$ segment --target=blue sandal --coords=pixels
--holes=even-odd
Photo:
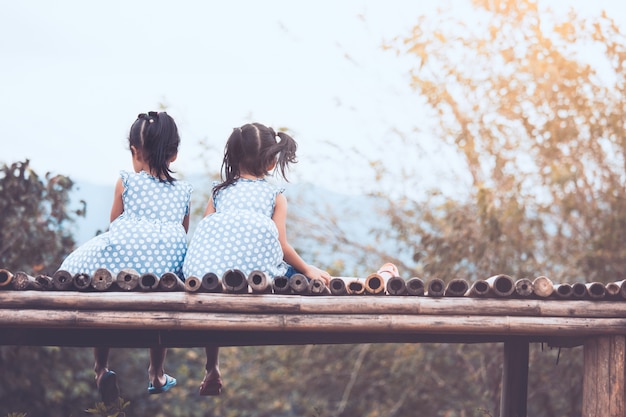
[[[176,386],[177,382],[175,378],[172,377],[167,374],[164,374],[166,381],[164,385],[160,387],[155,387],[150,381],[148,388],[148,393],[151,394],[159,394],[167,391],[171,388],[175,386]]]
[[[117,377],[114,371],[106,371],[101,377],[98,384],[98,390],[100,393],[103,402],[108,405],[116,401],[119,396],[119,389],[117,383]]]

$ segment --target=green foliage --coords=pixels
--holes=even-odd
[[[92,408],[85,410],[86,413],[102,417],[126,417],[126,413],[124,411],[130,404],[130,402],[123,399],[124,398],[119,397],[116,402],[111,404],[107,405],[102,402],[97,402],[94,408]]]
[[[46,174],[42,179],[31,168],[28,160],[3,166],[0,170],[0,266],[12,271],[24,271],[31,274],[54,271],[67,253],[71,250],[75,243],[72,237],[66,230],[67,222],[72,221],[72,214],[84,216],[84,207],[72,213],[67,207],[73,183],[67,176]]]

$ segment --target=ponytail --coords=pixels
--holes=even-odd
[[[280,138],[280,140],[277,144],[278,155],[277,166],[280,172],[280,175],[286,180],[287,180],[285,172],[291,163],[297,163],[296,153],[297,149],[297,143],[291,136],[284,132],[278,132],[276,136]]]
[[[142,157],[158,179],[162,180],[163,176],[166,181],[171,183],[175,180],[172,176],[173,171],[169,167],[170,160],[177,154],[180,138],[176,124],[172,117],[165,112],[153,112],[141,113],[131,127],[129,138],[129,145],[141,151]]]
[[[276,132],[271,128],[259,123],[250,123],[234,129],[226,143],[221,170],[221,178],[223,182],[214,187],[212,193],[214,201],[219,191],[234,183],[240,176],[244,172],[260,177],[268,174],[267,169],[275,162],[280,175],[287,181],[285,173],[289,164],[297,162],[296,155],[297,143],[291,136],[284,132]]]

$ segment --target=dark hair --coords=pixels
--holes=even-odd
[[[281,176],[287,181],[285,172],[289,164],[297,162],[296,157],[297,143],[291,136],[283,132],[276,132],[271,128],[259,123],[250,123],[234,129],[226,144],[221,170],[221,178],[223,182],[212,189],[214,199],[218,191],[234,183],[239,178],[242,170],[258,177],[268,175],[268,167],[275,162]]]
[[[137,119],[130,128],[129,139],[129,147],[133,146],[141,152],[142,157],[146,162],[157,178],[162,179],[164,176],[167,182],[176,181],[171,175],[168,162],[177,154],[180,141],[177,126],[173,118],[165,112],[152,112],[138,114]]]

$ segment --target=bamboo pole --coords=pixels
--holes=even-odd
[[[206,290],[207,292],[212,293],[218,293],[222,292],[224,288],[221,279],[215,273],[209,272],[204,274],[202,278],[202,288]]]
[[[533,281],[534,294],[539,297],[546,298],[552,295],[554,290],[553,283],[548,277],[544,276],[538,276]]]
[[[260,294],[267,293],[271,293],[272,291],[271,281],[270,281],[265,272],[258,270],[254,270],[248,274],[247,281],[252,293]]]
[[[247,277],[241,270],[235,269],[230,269],[225,272],[222,277],[222,281],[223,287],[225,292],[230,293],[242,294],[243,293],[248,293],[248,286]]]
[[[72,280],[74,288],[75,288],[80,291],[86,291],[92,288],[91,286],[92,280],[92,276],[86,273],[78,273],[73,276]]]
[[[385,295],[385,290],[386,282],[382,275],[378,273],[372,273],[366,277],[364,284],[365,293],[369,295]]]
[[[332,295],[339,296],[347,295],[347,288],[344,280],[340,278],[332,278],[330,281],[329,285],[329,289]]]
[[[13,278],[12,283],[13,281],[13,288],[16,290],[24,290],[37,289],[37,286],[35,278],[22,271],[18,271]]]
[[[288,297],[278,294],[253,295],[242,297],[231,294],[217,293],[188,294],[184,292],[101,292],[81,293],[73,291],[63,292],[27,291],[0,291],[0,309],[16,310],[23,309],[90,310],[131,311],[153,311],[165,308],[169,311],[190,311],[220,313],[263,313],[269,311],[278,313],[349,314],[383,315],[387,314],[414,315],[450,315],[459,314],[502,317],[515,316],[585,318],[626,318],[626,303],[619,301],[568,300],[556,301],[552,299],[515,299],[460,297],[444,297],[440,299],[425,297],[370,297],[366,303],[359,297]]]
[[[406,286],[407,294],[414,296],[420,296],[424,295],[425,291],[425,287],[424,283],[422,279],[418,277],[412,277],[406,282]]]
[[[487,297],[490,291],[490,287],[486,280],[479,279],[474,281],[471,286],[466,295],[470,297]]]
[[[573,283],[575,284],[571,284],[572,290],[572,298],[575,299],[582,299],[586,297],[587,293],[587,289],[585,284],[581,283]]]
[[[193,275],[191,276],[186,277],[184,285],[185,285],[185,291],[190,292],[205,292],[207,291],[203,291],[202,284],[201,286],[202,281],[201,279]]]
[[[312,279],[309,285],[311,295],[329,295],[331,294],[329,289],[326,285],[324,281],[318,278],[313,278],[315,279]]]
[[[50,290],[54,289],[53,281],[52,277],[42,274],[41,274],[36,277],[35,276],[35,280],[38,285],[37,289],[46,290]]]
[[[590,283],[586,283],[587,292],[590,299],[599,300],[604,298],[606,294],[606,290],[605,285],[599,282],[594,282]]]
[[[566,283],[562,283],[560,284],[554,284],[553,289],[554,287],[554,293],[557,298],[564,299],[568,299],[572,297],[573,291],[572,286]]]
[[[614,299],[618,298],[620,294],[620,285],[615,282],[610,282],[605,284],[606,295],[605,293],[606,298]]]
[[[159,280],[159,284],[158,288],[164,291],[184,291],[185,286],[183,281],[176,274],[172,272],[166,272],[161,276]]]
[[[353,278],[353,279],[347,282],[346,287],[348,295],[361,295],[365,294],[365,288],[363,280],[358,278]]]
[[[459,297],[464,296],[469,289],[469,285],[467,281],[463,279],[452,279],[447,285],[443,296],[454,297]]]
[[[386,290],[389,295],[407,295],[407,288],[406,283],[404,279],[400,277],[392,277],[387,280]]]
[[[515,283],[513,279],[509,276],[504,274],[499,274],[494,276],[490,277],[485,280],[488,284],[492,293],[498,297],[508,297],[512,295],[515,290]]]
[[[0,269],[0,290],[7,289],[11,288],[10,287],[11,282],[12,284],[13,275],[11,272],[5,269]]]
[[[12,314],[0,314],[0,327],[88,329],[109,329],[215,331],[272,332],[311,332],[317,334],[336,333],[340,336],[345,333],[396,334],[473,335],[557,337],[622,336],[626,327],[626,318],[589,318],[547,317],[460,315],[405,315],[381,314],[374,317],[368,314],[282,314],[273,312],[252,314],[247,313],[221,314],[203,312],[175,311],[124,311],[23,309],[12,310]],[[293,297],[298,298],[319,299],[323,297]]]
[[[139,289],[143,291],[150,291],[157,290],[159,286],[160,277],[153,273],[145,273],[140,275],[138,285]]]
[[[515,281],[515,291],[518,297],[526,298],[532,296],[533,292],[534,292],[533,288],[533,284],[531,280],[527,278],[522,278]]]
[[[115,281],[117,285],[121,290],[126,291],[132,291],[138,289],[140,277],[140,274],[136,270],[132,269],[122,269],[117,275]]]
[[[443,297],[445,290],[445,284],[443,280],[439,278],[433,278],[428,281],[426,295],[430,297]]]
[[[98,268],[94,273],[92,277],[92,286],[98,291],[106,291],[112,286],[113,282],[113,277],[110,271],[104,268]]]
[[[54,288],[57,290],[64,291],[70,290],[74,286],[73,279],[73,275],[67,271],[63,270],[58,270],[52,275]]]
[[[279,294],[291,294],[291,288],[289,284],[289,278],[285,276],[277,276],[273,278],[272,283],[272,288],[274,293]]]
[[[616,283],[620,285],[620,296],[622,299],[626,299],[626,280],[623,280]]]
[[[307,277],[302,274],[296,273],[291,276],[289,280],[289,285],[292,289],[292,293],[301,295],[305,295],[309,293],[309,281]]]

